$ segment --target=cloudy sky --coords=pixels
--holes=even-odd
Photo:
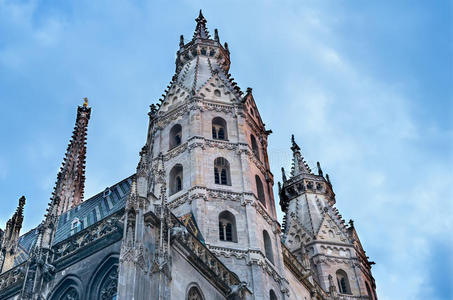
[[[337,206],[346,220],[353,218],[367,253],[376,264],[373,268],[380,299],[453,299],[453,191],[453,102],[453,7],[450,1],[224,1],[88,1],[18,1],[0,0],[0,204],[0,224],[2,228],[13,212],[21,195],[27,196],[23,232],[37,225],[44,214],[74,123],[76,107],[87,96],[93,109],[89,127],[86,196],[91,196],[134,172],[140,148],[145,143],[148,105],[156,102],[173,75],[175,54],[181,34],[191,38],[199,8],[203,9],[211,32],[218,27],[221,40],[229,43],[232,61],[231,72],[241,88],[252,87],[264,122],[273,130],[269,143],[270,160],[276,180],[280,180],[279,167],[290,165],[290,134],[294,133],[306,159],[313,167],[318,159],[331,177],[337,197]]]

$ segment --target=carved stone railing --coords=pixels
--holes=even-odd
[[[12,289],[12,288],[17,287],[17,288],[21,287],[24,281],[25,277],[26,270],[25,269],[25,263],[16,266],[0,275],[0,295],[1,295],[5,292]]]
[[[298,280],[310,290],[314,292],[322,299],[331,299],[330,294],[323,290],[319,284],[314,280],[308,280],[311,276],[311,271],[305,268],[302,264],[290,251],[284,244],[281,244],[282,251],[285,267],[289,269],[295,276]]]
[[[198,265],[205,274],[219,283],[219,285],[225,294],[229,294],[231,286],[240,285],[241,282],[236,274],[228,269],[210,250],[189,231],[185,235],[181,235],[176,238],[180,243],[190,254],[188,258]],[[172,213],[172,223],[184,228],[184,225]]]
[[[356,299],[367,300],[372,298],[370,297],[365,295],[361,296],[348,295],[344,294],[340,294],[334,299],[343,300],[347,300]]]
[[[299,281],[304,282],[305,278],[307,278],[307,272],[309,272],[309,270],[305,268],[302,264],[290,251],[287,247],[282,244],[282,250],[283,258],[285,265],[296,277]]]
[[[92,225],[77,233],[67,239],[60,242],[53,247],[54,254],[53,259],[56,264],[70,257],[75,253],[87,248],[93,244],[111,237],[115,235],[121,238],[122,234],[122,225],[120,221],[121,217],[124,213],[124,209],[121,210]]]

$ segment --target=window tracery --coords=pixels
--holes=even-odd
[[[99,298],[101,300],[116,300],[117,298],[118,276],[118,266],[114,266],[109,272],[105,277],[105,278],[101,285]]]
[[[183,169],[182,165],[178,164],[171,169],[169,176],[169,190],[170,194],[168,195],[172,195],[182,190],[183,188]]]
[[[223,212],[219,214],[219,240],[224,241],[237,242],[236,224],[234,215],[231,212],[227,211],[223,211]]]
[[[222,157],[219,157],[215,159],[214,164],[214,180],[215,184],[226,185],[231,185],[230,174],[230,168],[229,163],[226,159]]]
[[[226,122],[223,118],[219,117],[215,117],[212,121],[212,138],[214,139],[223,140],[227,140],[227,126]]]
[[[60,299],[63,300],[78,300],[80,299],[79,295],[77,291],[74,287],[70,287],[61,297]]]
[[[190,288],[187,299],[190,300],[203,300],[201,293],[197,287],[194,286]]]

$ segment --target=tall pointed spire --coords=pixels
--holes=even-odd
[[[25,198],[23,195],[19,200],[18,206],[15,212],[11,218],[7,221],[5,231],[0,242],[0,273],[4,272],[4,271],[13,267],[14,258],[18,245],[18,243],[23,221],[23,213],[25,202]]]
[[[210,37],[209,33],[206,27],[206,24],[207,22],[202,13],[202,10],[200,9],[199,15],[195,20],[197,23],[193,37],[194,40],[198,38],[205,39],[209,39]]]
[[[84,97],[84,102],[82,106],[78,106],[77,111],[77,115],[73,134],[68,146],[62,166],[57,176],[57,180],[54,192],[52,203],[59,206],[56,212],[59,215],[76,206],[83,201],[85,178],[86,146],[86,138],[88,122],[90,118],[91,109],[88,105],[88,99]]]
[[[294,135],[293,134],[291,138],[291,142],[292,144],[291,149],[293,152],[293,156],[291,174],[292,177],[296,176],[300,174],[312,174],[312,172],[310,168],[306,162],[305,161],[300,152],[300,148],[295,141]]]

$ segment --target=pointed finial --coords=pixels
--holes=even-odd
[[[24,214],[23,213],[24,206],[26,201],[26,198],[23,196],[21,196],[19,200],[18,206],[16,210],[16,212],[20,215]]]
[[[326,174],[326,178],[328,183],[331,185],[330,178],[328,174]]]
[[[202,13],[202,10],[200,9],[199,15],[195,20],[197,23],[193,39],[200,38],[205,39],[209,39],[210,37],[206,27],[206,24],[207,22]]]
[[[216,42],[220,43],[218,32],[218,29],[215,29],[214,32],[214,38]]]
[[[89,98],[85,97],[82,99],[84,100],[83,107],[88,107],[88,99]]]
[[[282,174],[282,178],[283,182],[287,181],[287,180],[284,168],[283,167],[281,168]]]
[[[351,218],[349,221],[349,224],[350,228],[354,228],[354,222]]]
[[[199,20],[204,19],[205,19],[202,13],[202,9],[199,10],[199,15],[197,19],[201,19]]]
[[[179,45],[181,49],[184,45],[184,36],[182,35],[180,35],[180,42]]]
[[[226,42],[225,41],[224,46],[225,50],[229,52],[228,43]]]
[[[319,176],[323,176],[323,172],[321,168],[321,166],[319,160],[317,163],[318,173]]]
[[[301,150],[300,149],[300,148],[295,141],[294,134],[292,134],[291,138],[291,142],[292,144],[291,149],[293,152]]]

